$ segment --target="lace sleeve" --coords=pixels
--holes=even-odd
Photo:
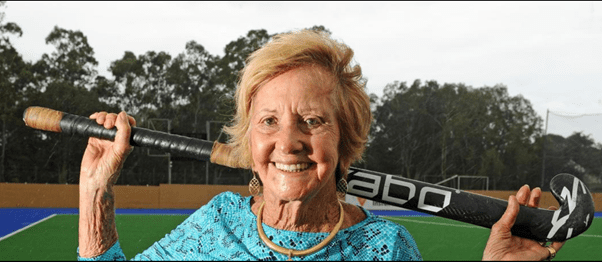
[[[126,259],[124,254],[120,246],[119,241],[117,241],[111,248],[104,253],[98,256],[91,258],[84,258],[79,256],[79,246],[77,249],[77,260],[80,261],[125,261]]]

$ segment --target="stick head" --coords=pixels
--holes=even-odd
[[[559,203],[560,205],[559,209],[554,212],[552,219],[552,228],[548,234],[547,239],[557,239],[561,236],[565,239],[569,239],[582,233],[588,229],[591,225],[594,217],[595,208],[593,198],[589,190],[581,180],[574,176],[566,173],[562,173],[553,177],[550,183],[551,192]]]

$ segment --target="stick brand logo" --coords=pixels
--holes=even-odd
[[[574,210],[576,206],[578,190],[580,185],[582,190],[583,194],[588,194],[582,182],[578,179],[574,178],[573,186],[571,191],[564,186],[561,192],[561,198],[565,199],[568,205],[569,213],[561,218],[559,218],[560,212],[564,209],[559,209],[554,212],[553,217],[551,222],[552,226],[550,231],[547,236],[547,238],[552,238],[562,226],[564,226],[571,214]],[[570,238],[572,234],[573,228],[568,228],[566,239]],[[585,222],[587,226],[587,224],[589,219],[589,215],[588,215]]]
[[[416,193],[416,185],[406,180],[395,179],[392,175],[383,175],[360,172],[354,171],[349,174],[367,179],[372,182],[356,180],[358,179],[350,179],[348,183],[348,193],[355,195],[362,196],[373,200],[389,202],[397,206],[402,206],[415,197]],[[418,195],[418,201],[417,208],[435,213],[450,205],[452,192],[437,188],[426,186],[422,186]],[[391,187],[392,185],[404,187],[409,191],[407,198],[401,198],[397,196],[391,195]],[[427,194],[437,194],[443,197],[442,203],[429,203],[425,202]],[[379,191],[382,182],[382,195],[379,200]]]

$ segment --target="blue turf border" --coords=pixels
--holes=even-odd
[[[79,208],[0,208],[0,238],[27,226],[53,214],[60,214],[79,215]],[[197,209],[116,209],[116,214],[142,214],[165,215],[190,215]]]

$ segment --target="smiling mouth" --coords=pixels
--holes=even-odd
[[[274,163],[276,168],[279,170],[287,172],[301,172],[308,169],[311,165],[310,163],[305,163],[288,165],[279,163]]]

